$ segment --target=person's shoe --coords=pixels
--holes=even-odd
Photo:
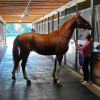
[[[80,81],[80,82],[84,82],[86,80],[83,79],[81,80]]]
[[[82,85],[86,85],[85,86],[90,84],[86,81],[84,81],[83,83],[82,81]]]

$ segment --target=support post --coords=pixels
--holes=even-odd
[[[40,24],[41,22],[39,20],[39,34],[40,32]]]
[[[58,29],[59,27],[59,22],[60,12],[58,12],[57,17],[58,15],[57,21],[58,19]]]
[[[92,35],[94,41],[94,37],[95,25],[95,0],[91,0],[91,21],[92,27],[93,27],[91,31],[91,35]],[[93,54],[92,52],[90,59],[90,80],[93,81],[94,81],[93,74]]]
[[[65,21],[66,21],[67,9],[65,9],[64,13]],[[66,52],[64,55],[64,63],[66,66]]]
[[[44,19],[44,35],[45,33],[45,25],[46,19]]]
[[[92,11],[91,16],[92,16],[91,18],[91,22],[93,29],[92,27],[91,34],[94,40],[94,35],[95,23],[95,0],[91,0],[91,13]]]
[[[54,15],[52,15],[52,31],[54,31]]]
[[[37,31],[39,34],[39,22],[37,22]]]
[[[35,23],[35,30],[37,34],[37,23]]]
[[[48,33],[50,33],[49,21],[49,16],[48,19]]]
[[[42,35],[43,33],[43,19],[42,21]]]
[[[75,71],[77,71],[77,64],[78,52],[76,47],[75,61]],[[78,29],[76,29],[75,32],[75,40],[78,40]],[[79,4],[77,2],[76,7],[76,15],[78,12],[79,8]]]

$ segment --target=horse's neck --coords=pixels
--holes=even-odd
[[[62,33],[65,39],[66,37],[67,42],[68,41],[71,39],[73,32],[75,28],[75,25],[76,19],[77,18],[73,17],[67,21],[61,26],[60,30],[62,30],[62,31],[61,35]]]

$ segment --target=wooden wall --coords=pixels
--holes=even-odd
[[[1,17],[0,18],[0,54],[1,54],[3,49],[6,44],[6,25],[4,21],[3,21]]]

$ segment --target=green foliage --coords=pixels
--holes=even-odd
[[[6,36],[9,36],[7,37],[12,36],[16,36],[24,33],[31,32],[31,30],[32,24],[30,23],[21,23],[23,24],[15,23],[7,23],[6,26]]]

